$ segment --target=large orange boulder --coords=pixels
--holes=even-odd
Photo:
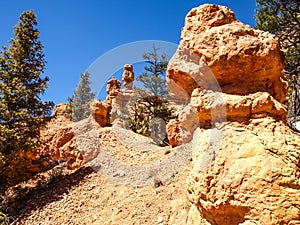
[[[282,103],[286,100],[287,83],[283,74],[284,62],[284,55],[280,50],[280,46],[277,40],[269,33],[254,29],[246,25],[235,19],[234,13],[228,7],[207,4],[193,9],[187,15],[185,21],[185,25],[182,30],[180,46],[174,56],[170,61],[167,72],[167,80],[171,88],[177,91],[178,87],[182,89],[191,96],[193,90],[198,87],[206,89],[213,89],[215,84],[215,78],[223,92],[231,94],[242,95],[258,92],[267,92],[277,100]],[[211,70],[212,75],[208,76],[209,70]]]

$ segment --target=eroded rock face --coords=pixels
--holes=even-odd
[[[250,120],[252,118],[263,118],[269,116],[278,119],[276,120],[286,121],[286,111],[285,107],[276,100],[267,92],[257,92],[252,94],[246,95],[237,95],[229,94],[218,92],[214,92],[210,90],[202,90],[197,88],[193,91],[191,99],[191,103],[197,110],[199,123],[204,127],[211,124],[214,120],[218,121],[223,120],[234,121],[238,121],[242,122]]]
[[[122,81],[124,84],[124,86],[126,90],[131,90],[133,85],[134,79],[133,65],[131,64],[125,64],[124,67],[124,71],[122,77]]]
[[[108,126],[110,122],[110,117],[109,112],[110,114],[111,107],[110,105],[104,102],[102,102],[98,100],[95,100],[91,102],[90,107],[90,112],[93,117],[98,124],[102,127]]]
[[[294,133],[282,122],[277,122],[271,118],[264,118],[262,119],[252,119],[248,125],[237,123],[233,123],[227,124],[222,135],[222,141],[217,154],[210,161],[206,161],[208,153],[212,150],[209,146],[215,137],[211,136],[213,132],[212,129],[204,130],[198,130],[199,134],[199,138],[193,152],[193,159],[194,167],[190,174],[188,190],[190,200],[198,210],[193,209],[190,213],[190,220],[192,221],[196,218],[201,218],[201,223],[189,223],[192,224],[224,225],[243,224],[300,224],[300,140],[299,136]]]
[[[194,9],[187,15],[181,38],[180,46],[171,60],[168,67],[167,76],[169,85],[175,94],[182,94],[182,90],[189,95],[191,105],[196,109],[200,126],[194,133],[193,146],[193,167],[188,182],[188,193],[192,206],[190,210],[187,224],[219,225],[258,224],[300,224],[300,136],[294,133],[285,125],[286,111],[282,104],[285,100],[287,91],[287,84],[283,73],[284,61],[282,53],[279,48],[279,43],[268,33],[256,30],[236,20],[233,12],[225,7],[207,4]],[[175,144],[179,143],[180,135],[180,129],[185,123],[177,121],[170,125],[170,130],[176,130],[179,135],[173,134]]]
[[[112,100],[116,98],[118,95],[120,91],[121,86],[121,82],[114,77],[112,77],[112,79],[107,82],[106,90],[107,94],[108,94],[106,100],[104,101],[108,103],[111,104]]]
[[[178,115],[178,119],[173,119],[169,121],[166,127],[167,136],[169,140],[170,146],[175,147],[183,144],[188,143],[193,139],[193,134],[195,130],[199,127],[199,123],[198,114],[195,107],[191,104],[188,105],[181,109],[177,110]]]
[[[222,91],[229,94],[244,95],[257,92],[267,92],[281,103],[285,101],[285,95],[287,91],[287,83],[282,73],[284,66],[284,58],[277,40],[269,33],[257,30],[236,20],[233,12],[226,7],[206,4],[190,11],[186,17],[185,21],[185,25],[182,31],[180,45],[174,56],[170,61],[167,73],[167,80],[170,85],[174,82],[191,96],[192,92],[196,87],[200,87],[204,89],[213,89],[214,80],[207,75],[207,65],[210,69],[222,90]]]
[[[71,169],[78,168],[84,164],[83,157],[80,152],[77,148],[76,141],[74,137],[75,135],[73,129],[73,122],[65,116],[67,114],[66,109],[67,111],[68,105],[66,104],[58,104],[55,109],[53,118],[49,121],[45,128],[41,132],[41,136],[43,140],[46,144],[41,147],[40,154],[50,154],[51,160],[56,161],[66,161]]]
[[[173,147],[175,147],[181,144],[181,140],[182,136],[181,137],[182,129],[181,125],[178,120],[174,119],[173,119],[171,120],[170,120],[166,127],[167,136],[169,141],[169,144]]]
[[[89,161],[95,158],[101,149],[100,146],[98,130],[108,125],[108,104],[94,99],[90,106],[91,116],[83,120],[77,122],[73,122],[66,117],[68,106],[67,104],[58,104],[55,109],[53,118],[48,123],[45,128],[41,132],[42,139],[45,143],[39,151],[39,155],[50,155],[49,159],[53,162],[65,162],[70,169],[77,169]]]
[[[57,104],[54,110],[54,118],[61,118],[66,117],[68,111],[70,106],[67,104]]]

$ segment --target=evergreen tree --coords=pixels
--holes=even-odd
[[[89,105],[91,100],[95,98],[95,94],[91,91],[89,78],[90,76],[88,72],[83,73],[85,74],[81,74],[81,78],[78,86],[74,92],[73,96],[72,97],[68,99],[70,106],[70,111],[72,112],[70,116],[74,122],[76,122],[88,117],[90,112],[89,111]]]
[[[141,74],[137,77],[137,81],[139,81],[143,84],[145,89],[146,89],[154,96],[159,96],[164,98],[166,97],[168,93],[168,89],[166,85],[164,76],[166,72],[168,63],[167,58],[167,56],[164,52],[160,55],[158,55],[158,51],[159,49],[155,47],[155,44],[153,47],[153,51],[144,53],[142,56],[145,61],[148,65],[144,66],[145,72]]]
[[[257,23],[256,27],[263,30],[268,31],[276,35],[278,38],[283,49],[285,53],[286,59],[286,65],[285,69],[292,92],[290,96],[288,115],[288,124],[293,127],[293,120],[300,116],[300,44],[300,4],[299,0],[256,0],[258,8],[256,17]]]
[[[169,92],[167,86],[166,87],[165,75],[168,63],[166,53],[158,54],[159,49],[153,46],[153,50],[145,53],[142,56],[146,63],[144,67],[145,71],[137,77],[137,81],[142,82],[142,87],[134,89],[136,94],[131,104],[129,125],[131,129],[137,133],[152,137],[158,144],[166,144],[168,141],[165,134],[166,132],[165,127],[169,120],[175,117],[174,110],[170,105],[167,98]]]
[[[6,177],[8,173],[12,176],[12,171],[17,172],[19,168],[14,168],[11,164],[18,152],[23,152],[34,151],[40,143],[40,131],[41,127],[49,117],[53,106],[53,102],[43,102],[40,97],[44,92],[47,87],[49,79],[48,77],[43,77],[45,62],[43,51],[43,46],[39,40],[40,34],[36,27],[37,23],[36,16],[33,11],[26,11],[20,15],[19,23],[14,28],[15,37],[10,40],[8,48],[4,47],[0,54],[0,147],[0,167],[2,178],[1,183],[6,183]],[[26,178],[24,176],[19,175],[17,179],[21,180]]]

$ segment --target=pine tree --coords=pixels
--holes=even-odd
[[[286,59],[285,73],[286,73],[290,86],[291,90],[289,105],[288,116],[288,124],[293,128],[293,120],[300,116],[300,44],[300,4],[299,0],[256,0],[258,8],[256,17],[257,23],[256,27],[263,30],[268,31],[276,35],[280,42],[281,46],[285,53]]]
[[[95,98],[95,94],[91,91],[89,78],[90,76],[88,72],[83,73],[85,74],[81,74],[81,78],[79,84],[74,92],[73,96],[72,97],[68,99],[70,106],[71,116],[73,121],[76,122],[88,117],[90,112],[89,111],[89,105],[91,100]]]
[[[158,51],[159,49],[155,47],[155,44],[153,47],[153,51],[144,53],[142,56],[145,61],[148,65],[144,66],[145,72],[141,74],[137,77],[137,81],[140,81],[149,92],[154,96],[159,96],[164,98],[166,97],[168,93],[168,89],[165,82],[164,76],[167,69],[168,62],[167,60],[167,56],[164,52],[160,55],[158,55]]]
[[[45,62],[43,51],[43,45],[39,40],[40,34],[36,27],[37,23],[36,16],[33,11],[26,11],[20,15],[19,23],[14,28],[15,37],[10,40],[8,48],[4,47],[0,54],[0,141],[0,169],[2,173],[2,183],[5,183],[6,175],[14,170],[17,174],[17,168],[13,168],[10,164],[12,160],[16,160],[15,156],[20,152],[34,152],[36,148],[40,143],[40,130],[49,117],[53,106],[53,102],[43,102],[40,97],[44,93],[49,81],[49,77],[43,77]],[[25,179],[25,177],[19,176],[18,179]]]
[[[167,143],[168,141],[165,134],[165,127],[169,120],[175,117],[174,112],[167,99],[169,91],[166,85],[165,76],[168,63],[166,53],[158,54],[159,49],[153,46],[153,50],[145,53],[142,56],[146,63],[144,67],[145,71],[137,77],[137,81],[142,82],[142,87],[135,89],[136,96],[134,97],[134,101],[131,106],[129,126],[135,132],[143,135],[150,136],[159,144]]]

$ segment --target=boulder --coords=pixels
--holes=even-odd
[[[185,25],[182,31],[180,45],[175,54],[170,61],[167,71],[167,81],[171,90],[182,89],[191,96],[193,90],[198,87],[205,89],[215,89],[214,85],[219,85],[223,92],[230,94],[243,95],[258,92],[267,92],[281,103],[286,101],[286,95],[288,86],[283,72],[284,64],[284,55],[277,40],[269,33],[254,29],[246,25],[235,19],[234,13],[226,7],[207,4],[191,10],[186,17],[185,21]]]
[[[188,188],[189,198],[194,207],[190,212],[189,219],[200,218],[197,223],[190,224],[216,225],[251,224],[300,224],[300,138],[283,123],[270,118],[251,119],[248,125],[235,122],[226,125],[218,141],[214,134],[214,128],[198,130],[198,138],[194,144],[193,155],[193,166],[188,182]],[[220,145],[215,148],[210,147],[216,142]]]
[[[102,102],[98,100],[95,100],[91,102],[90,107],[90,112],[91,114],[95,120],[101,127],[105,127],[109,125],[110,123],[110,112],[111,108],[110,105],[104,102]]]

